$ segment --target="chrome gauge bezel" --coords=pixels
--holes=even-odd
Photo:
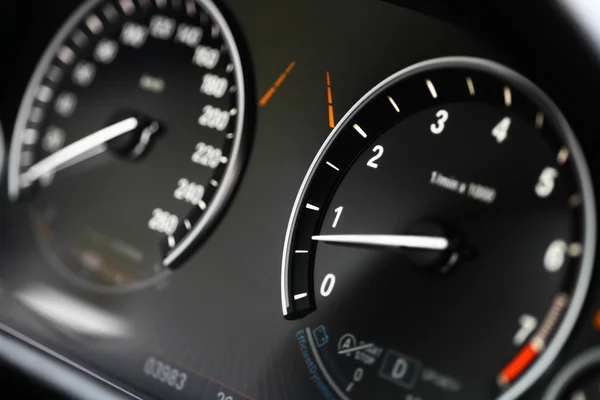
[[[580,374],[588,371],[589,369],[600,366],[600,345],[587,350],[580,354],[570,361],[559,371],[550,384],[543,396],[543,400],[557,400],[566,393],[564,391],[570,383],[574,381]]]

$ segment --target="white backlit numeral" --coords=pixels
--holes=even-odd
[[[65,139],[65,134],[64,130],[55,126],[50,126],[47,130],[45,134],[42,139],[42,146],[43,150],[49,153],[53,153],[60,149],[64,145]]]
[[[557,271],[561,269],[564,264],[568,247],[566,242],[561,240],[555,240],[548,247],[544,256],[544,267],[547,271],[552,273]]]
[[[58,115],[63,116],[61,117],[67,118],[71,116],[74,112],[77,106],[78,102],[78,98],[74,93],[68,92],[62,92],[57,98],[54,105],[54,109]]]
[[[181,43],[190,47],[194,47],[198,45],[202,38],[203,32],[201,28],[181,23],[178,28],[175,37],[175,43]]]
[[[99,62],[105,64],[110,64],[115,59],[119,49],[117,42],[112,40],[106,39],[102,39],[97,45],[94,51],[94,59]]]
[[[370,167],[375,169],[378,168],[378,164],[375,162],[378,160],[383,156],[384,150],[383,146],[379,145],[378,145],[373,148],[372,152],[376,155],[369,159],[366,165]]]
[[[148,226],[151,230],[168,235],[172,235],[175,231],[178,225],[179,221],[177,216],[170,213],[159,208],[153,209],[152,216],[148,222]]]
[[[171,38],[175,30],[176,23],[174,19],[159,15],[153,17],[150,23],[150,36],[163,40],[167,40]]]
[[[527,339],[536,328],[538,324],[538,319],[528,314],[524,314],[520,316],[519,321],[520,328],[516,333],[513,338],[513,344],[518,347],[524,344]]]
[[[131,22],[127,22],[124,26],[121,35],[120,39],[122,44],[136,48],[140,48],[145,42],[147,38],[148,32],[148,28],[142,25],[135,23]]]
[[[223,131],[227,126],[229,122],[230,118],[230,113],[209,105],[203,107],[203,112],[198,121],[199,125],[203,126],[220,131]]]
[[[334,210],[336,215],[334,221],[332,225],[333,228],[336,228],[343,211],[344,207],[342,205]]]
[[[198,46],[195,51],[192,62],[196,65],[200,67],[204,67],[208,69],[213,69],[217,64],[220,58],[220,51],[206,46]]]
[[[173,195],[178,200],[182,200],[186,202],[191,204],[196,205],[202,200],[205,192],[204,186],[197,184],[186,179],[183,178],[178,181],[177,187]]]
[[[74,68],[72,74],[72,82],[77,85],[82,87],[86,87],[90,86],[93,81],[96,74],[96,66],[92,63],[84,61],[80,61]]]
[[[555,186],[555,181],[559,174],[555,168],[549,167],[545,167],[541,173],[537,183],[535,186],[535,192],[539,197],[544,198],[548,197],[552,192]]]
[[[227,79],[218,76],[213,74],[205,74],[203,78],[202,84],[200,88],[200,92],[206,95],[215,97],[216,98],[221,98],[226,92],[229,84]]]
[[[441,134],[444,130],[449,117],[449,113],[445,110],[440,110],[436,113],[436,117],[438,118],[436,123],[432,124],[431,123],[430,130],[433,134]]]
[[[331,294],[333,290],[335,285],[336,279],[335,275],[330,273],[326,275],[322,283],[320,288],[320,292],[323,297],[327,297]]]
[[[505,117],[493,128],[492,132],[492,136],[495,137],[497,142],[500,143],[504,142],[506,140],[511,123],[511,119],[509,117]]]
[[[214,169],[220,164],[222,155],[222,150],[206,144],[207,143],[199,142],[196,146],[196,151],[192,154],[191,160],[195,163],[205,166],[207,166]]]

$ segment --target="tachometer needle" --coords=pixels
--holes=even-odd
[[[446,250],[449,246],[449,242],[447,238],[441,237],[405,235],[358,234],[350,234],[348,235],[321,235],[313,236],[311,240],[334,244],[353,246],[379,247],[390,248],[406,248],[435,250]]]
[[[29,168],[25,174],[25,178],[31,182],[35,181],[49,173],[60,169],[66,165],[75,165],[73,161],[77,159],[82,160],[90,157],[80,157],[83,155],[115,138],[127,133],[137,128],[138,124],[138,118],[131,117],[99,130],[57,151]]]

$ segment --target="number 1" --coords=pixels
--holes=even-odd
[[[334,210],[336,214],[332,227],[335,228],[336,228],[339,220],[341,216],[343,210],[343,206],[340,206]]]

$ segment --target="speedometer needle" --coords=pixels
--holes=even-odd
[[[25,174],[26,179],[33,182],[49,173],[57,170],[66,165],[73,165],[75,160],[79,158],[82,160],[86,158],[81,156],[110,141],[137,128],[138,124],[138,118],[131,117],[99,130],[57,151],[29,168]]]
[[[443,237],[422,236],[410,235],[393,235],[371,234],[351,234],[347,235],[321,235],[313,236],[311,240],[334,244],[354,246],[393,248],[405,248],[435,250],[447,250],[450,244],[448,239]]]

